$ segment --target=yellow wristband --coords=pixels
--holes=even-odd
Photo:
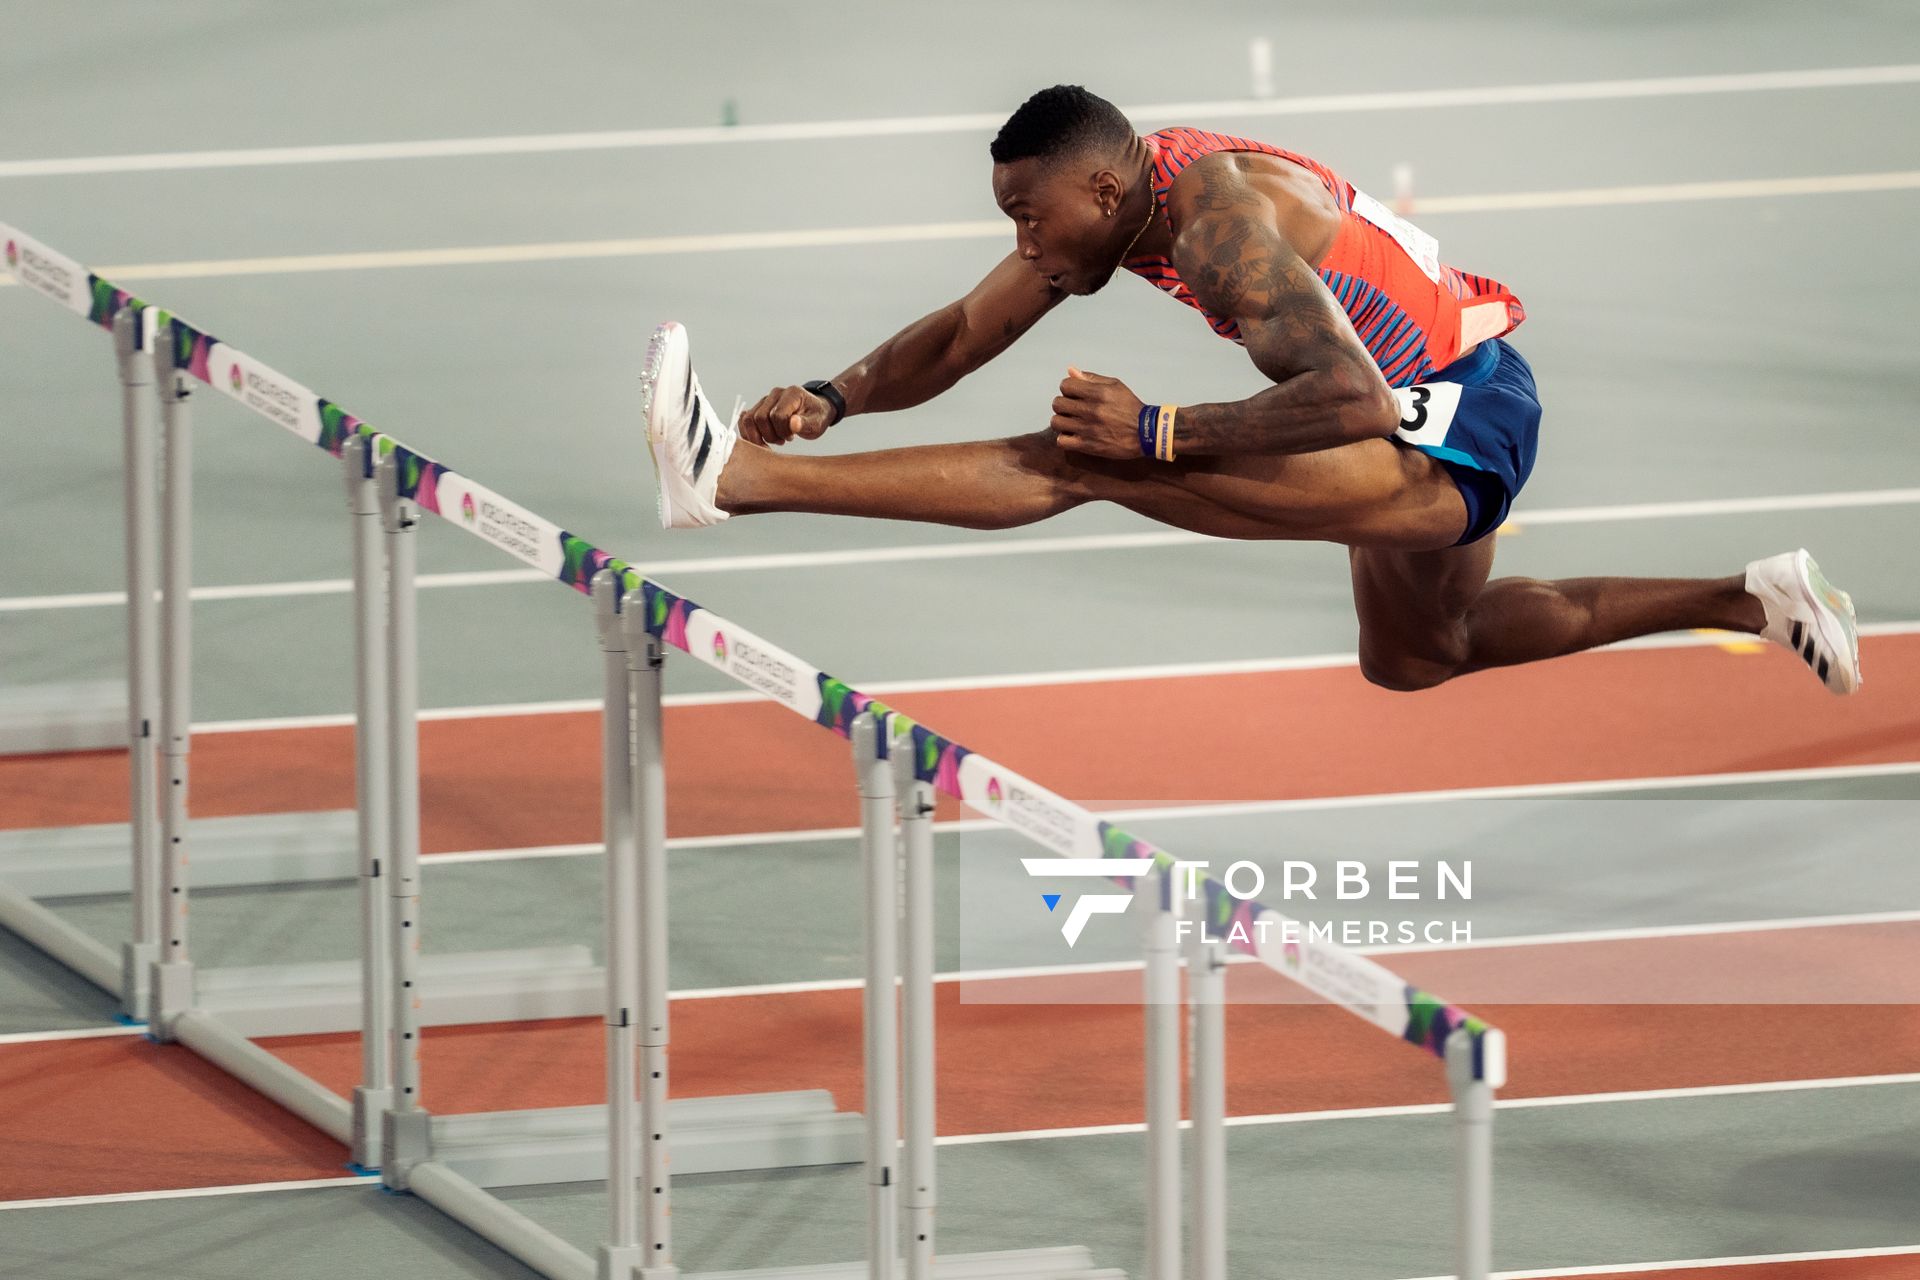
[[[1155,455],[1158,460],[1171,462],[1175,459],[1174,444],[1175,425],[1178,406],[1172,405],[1159,406],[1155,435]]]

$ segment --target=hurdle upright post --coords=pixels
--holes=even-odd
[[[1144,982],[1146,1069],[1147,1206],[1147,1280],[1180,1280],[1182,1230],[1180,1132],[1181,1106],[1180,1019],[1182,1013],[1179,944],[1179,915],[1174,866],[1166,865],[1136,882],[1136,893],[1145,897],[1149,909]]]
[[[351,1161],[364,1170],[378,1169],[382,1162],[382,1117],[392,1102],[392,1003],[389,974],[389,904],[384,874],[388,860],[389,808],[386,606],[382,513],[373,436],[357,432],[345,440],[342,457],[351,526],[354,613],[356,814],[361,917],[362,1083],[355,1089]]]
[[[598,1255],[599,1280],[628,1280],[643,1257],[639,1221],[635,1031],[640,995],[638,851],[633,828],[633,795],[631,750],[632,713],[626,634],[621,624],[619,579],[616,574],[603,568],[591,581],[603,669],[602,745],[602,815],[605,850],[604,959],[606,985],[605,1038],[608,1136],[609,1234]]]
[[[1445,1045],[1446,1072],[1453,1099],[1457,1141],[1456,1156],[1457,1272],[1460,1280],[1487,1280],[1491,1273],[1492,1131],[1494,1088],[1483,1071],[1473,1034],[1463,1026],[1450,1033]]]
[[[866,971],[863,998],[865,1064],[866,1168],[869,1188],[868,1263],[870,1280],[894,1280],[898,1272],[899,1046],[896,987],[899,970],[899,881],[894,840],[895,790],[893,774],[877,717],[870,710],[855,717],[850,731],[861,807],[861,846],[865,871]]]
[[[421,1101],[420,909],[421,905],[418,735],[418,650],[416,586],[418,509],[402,495],[399,453],[389,451],[377,466],[387,548],[387,614],[388,842],[391,864],[388,880],[391,1002],[394,1015],[391,1051],[394,1065],[392,1102],[383,1118],[382,1167],[384,1185],[406,1191],[411,1167],[431,1157],[431,1120]]]
[[[154,369],[145,332],[145,313],[123,307],[114,318],[112,329],[121,393],[123,431],[124,541],[127,576],[128,730],[130,757],[130,803],[132,939],[123,949],[121,990],[124,1015],[137,1022],[149,1019],[151,968],[158,956],[161,926],[157,767],[153,738],[158,714],[157,577],[156,444],[150,409]]]
[[[907,1231],[906,1280],[932,1280],[936,1254],[935,1225],[938,1198],[936,1181],[935,882],[933,823],[938,799],[933,785],[918,778],[911,727],[901,719],[889,718],[892,757],[901,823],[904,869],[903,976],[901,1001],[904,1030],[903,1060],[905,1201]]]
[[[1188,961],[1189,994],[1192,1026],[1191,1038],[1190,1098],[1192,1130],[1190,1271],[1194,1280],[1226,1280],[1226,1220],[1227,1194],[1225,1028],[1226,954],[1224,944],[1201,936],[1192,942]]]
[[[629,748],[632,796],[631,810],[638,864],[638,1029],[640,1062],[639,1161],[641,1200],[642,1280],[671,1280],[679,1274],[672,1255],[669,1147],[669,975],[665,776],[662,729],[665,646],[648,630],[645,589],[637,580],[621,601],[631,713]]]
[[[192,425],[189,399],[192,380],[178,364],[171,324],[151,342],[165,456],[161,524],[162,602],[159,639],[161,674],[161,746],[166,776],[161,808],[159,905],[161,912],[161,932],[151,978],[150,1034],[163,1042],[173,1038],[172,1021],[194,1005],[194,977],[188,942],[188,777],[191,740]]]

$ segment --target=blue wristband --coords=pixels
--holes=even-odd
[[[1162,461],[1174,461],[1174,429],[1178,406],[1146,404],[1142,408],[1137,423],[1140,448],[1143,456]]]

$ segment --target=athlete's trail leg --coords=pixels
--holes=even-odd
[[[1745,588],[1744,576],[1709,579],[1587,578],[1549,581],[1515,577],[1487,582],[1496,540],[1487,537],[1470,546],[1431,552],[1402,552],[1354,549],[1351,554],[1355,598],[1361,621],[1361,665],[1369,680],[1384,687],[1407,690],[1431,687],[1460,674],[1560,656],[1648,634],[1705,627],[1758,634],[1764,624],[1764,608]]]

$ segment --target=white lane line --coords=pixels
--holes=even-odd
[[[707,253],[887,245],[1006,237],[1011,224],[1000,220],[648,237],[318,254],[115,265],[97,268],[97,273],[117,283],[329,272],[602,260]],[[0,278],[0,284],[15,284],[10,276]]]
[[[1350,949],[1362,955],[1389,955],[1431,951],[1466,951],[1703,936],[1920,922],[1920,911],[1882,912],[1611,929],[1473,939],[1470,944],[1358,946]],[[1140,960],[1080,964],[937,972],[935,983],[968,983],[1093,975],[1141,970]],[[855,990],[865,985],[861,979],[822,979],[672,991],[673,1000],[720,999]],[[570,845],[529,849],[429,855],[429,866],[597,854],[599,845]],[[723,844],[746,844],[858,838],[858,828],[667,841],[669,849],[711,848]],[[0,1046],[145,1034],[145,1028],[116,1026],[0,1035]],[[1920,772],[1920,762],[1910,766],[1877,767],[1865,774],[1856,769],[1816,769],[1779,772],[1772,780],[1801,780]],[[1544,788],[1514,787],[1428,794],[1427,800],[1513,798],[1539,794]],[[1763,780],[1741,775],[1716,775],[1679,781],[1692,785]],[[938,824],[943,830],[991,828],[999,824],[980,820]],[[1178,819],[1188,811],[1172,808],[1134,811],[1136,815]],[[1625,781],[1631,789],[1668,786],[1670,779]],[[1565,784],[1574,789],[1601,789],[1612,784]],[[1257,963],[1251,957],[1232,956],[1228,963]],[[1347,803],[1366,802],[1380,797],[1346,797]],[[1278,801],[1273,806],[1293,806],[1300,802]],[[1511,1105],[1547,1105],[1540,1102],[1517,1102]]]
[[[825,569],[862,565],[1139,550],[1210,545],[1229,547],[1247,544],[1176,529],[1144,532],[999,539],[814,551],[643,560],[636,566],[652,578],[682,575]],[[1878,489],[1524,510],[1515,511],[1505,528],[1517,532],[1533,526],[1596,524],[1817,510],[1856,509],[1920,504],[1920,487]],[[326,579],[194,587],[190,598],[197,603],[350,594],[351,578]],[[421,574],[416,583],[422,589],[484,587],[552,582],[552,576],[528,568]],[[124,605],[124,590],[0,598],[0,614]]]
[[[1376,793],[1101,810],[1101,816],[1115,822],[1170,821],[1467,801],[1516,800],[1732,786],[1756,786],[1920,775],[1920,761],[1690,775],[1608,779],[1418,791]],[[861,834],[857,826],[670,838],[666,847],[672,851],[714,850],[853,840]],[[428,854],[425,861],[433,866],[487,863],[597,855],[604,850],[599,843],[566,844]],[[935,830],[950,833],[1005,830],[1003,823],[986,817],[936,821]],[[1376,948],[1380,952],[1421,950],[1419,945]],[[1891,919],[1906,920],[1906,913],[1892,913]],[[1533,945],[1524,940],[1503,945]],[[1816,924],[1825,918],[1807,917]]]
[[[345,144],[334,144],[0,161],[0,177],[31,177],[553,153],[688,146],[914,136],[991,131],[1004,123],[1005,111],[725,126],[652,128]],[[1920,64],[1893,65],[1316,95],[1267,99],[1209,100],[1125,106],[1121,109],[1143,125],[1224,117],[1276,117],[1633,99],[1899,85],[1920,82]]]
[[[1729,935],[1813,929],[1920,923],[1920,909],[1569,931],[1555,933],[1478,937],[1467,943],[1362,945],[1349,948],[1355,954],[1375,956],[1436,952],[1460,952]],[[936,972],[935,983],[956,984],[1083,976],[1140,971],[1143,961],[1124,961]],[[703,1000],[855,990],[865,986],[862,978],[802,980],[670,991],[673,1000]],[[427,856],[429,866],[599,854],[600,845],[570,845]],[[798,840],[852,840],[860,835],[858,827],[815,831],[667,841],[669,850],[711,848],[720,843],[786,843]],[[0,1035],[0,1046],[145,1034],[145,1027],[107,1027]],[[1884,776],[1888,773],[1920,773],[1920,762],[1907,766],[1879,767],[1868,775],[1849,769],[1815,769],[1792,771],[1795,780],[1817,780],[1831,776]],[[1428,800],[1516,798],[1539,793],[1539,787],[1488,788],[1481,794],[1433,793]],[[1188,815],[1183,808],[1170,808],[1134,811],[1141,816],[1175,819]],[[992,828],[999,824],[984,820],[936,824],[943,830]],[[1253,956],[1232,955],[1228,964],[1259,964]],[[1718,775],[1718,781],[1748,782],[1745,775]],[[1714,785],[1697,778],[1684,780],[1692,785]],[[1567,784],[1590,790],[1605,784]],[[1669,785],[1669,780],[1659,779],[1649,790]],[[1345,797],[1352,803],[1377,797]]]
[[[1631,1263],[1607,1264],[1527,1270],[1506,1270],[1492,1273],[1493,1280],[1574,1280],[1579,1277],[1648,1274],[1685,1270],[1726,1268],[1913,1256],[1920,1253],[1920,1243],[1916,1245],[1776,1253]],[[1417,1280],[1456,1280],[1452,1275],[1421,1277]]]
[[[1847,509],[1920,503],[1920,488],[1891,488],[1885,489],[1719,499],[1707,499],[1514,511],[1508,523],[1512,527],[1583,524],[1832,509]]]
[[[1489,937],[1460,945],[1417,943],[1354,948],[1371,955],[1398,955],[1468,950],[1488,950],[1716,936],[1736,934],[1920,923],[1920,910],[1901,910],[1663,926],[1645,926]]]
[[[1837,1089],[1920,1084],[1920,1074],[1895,1074],[1891,1075],[1832,1078],[1526,1098],[1498,1098],[1494,1104],[1497,1109],[1510,1110],[1783,1093]],[[1450,1102],[1237,1116],[1227,1117],[1228,1127],[1253,1127],[1333,1121],[1440,1115],[1453,1111]],[[1064,1138],[1145,1133],[1144,1123],[1120,1124],[943,1136],[936,1139],[939,1146],[964,1146]],[[1534,1275],[1545,1277],[1577,1274],[1581,1272],[1556,1270],[1502,1275]],[[1602,1274],[1609,1268],[1592,1268],[1586,1274]],[[1449,1276],[1431,1280],[1453,1280]]]
[[[0,1211],[67,1207],[209,1197],[354,1186],[377,1185],[381,1178],[376,1174],[318,1179],[91,1195],[30,1200],[0,1201]]]
[[[1415,207],[1418,216],[1464,212],[1522,211],[1664,203],[1677,203],[1813,195],[1852,194],[1920,189],[1920,171],[1895,171],[1878,173],[1774,179],[1711,181],[1450,197],[1442,196],[1418,200]]]
[[[853,686],[874,696],[889,697],[905,694],[1006,689],[1333,669],[1358,665],[1357,653],[1348,652],[1290,657],[1140,665],[896,681],[853,681]],[[421,721],[433,721],[599,712],[602,702],[598,698],[425,709],[420,714]],[[352,727],[353,713],[326,713],[313,715],[203,722],[190,726],[196,734]],[[1661,634],[1604,646],[1604,651],[1696,648],[1723,645],[1730,638],[1726,632]],[[693,707],[770,701],[766,696],[750,690],[733,689],[668,695],[662,700],[667,707]],[[1863,639],[1920,634],[1920,620],[1864,624],[1857,629]]]
[[[148,1029],[144,1026],[115,1025],[107,1026],[31,1032],[0,1034],[0,1046],[7,1045],[101,1038],[109,1038],[144,1035]]]
[[[532,243],[110,265],[97,268],[99,274],[118,283],[331,272],[571,261],[592,261],[700,253],[861,246],[1002,238],[1010,227],[1005,220],[972,221]],[[1717,181],[1426,198],[1416,207],[1419,215],[1475,212],[1502,212],[1914,190],[1920,188],[1920,170],[1811,177]],[[18,283],[9,275],[0,277],[0,288]]]
[[[1815,928],[1830,929],[1920,923],[1920,910],[1915,910],[1637,927],[1484,938],[1456,944],[1363,945],[1344,948],[1353,954],[1372,956],[1403,955],[1418,952],[1474,952],[1522,947],[1570,946],[1600,942],[1653,941],[1738,934],[1759,934]],[[968,984],[1077,977],[1142,971],[1143,960],[1116,961],[939,972],[933,977],[937,984]],[[862,979],[819,979],[671,991],[673,1000],[706,1000],[800,994],[860,989],[865,985]],[[1249,955],[1229,955],[1227,964],[1260,967],[1263,962]]]

